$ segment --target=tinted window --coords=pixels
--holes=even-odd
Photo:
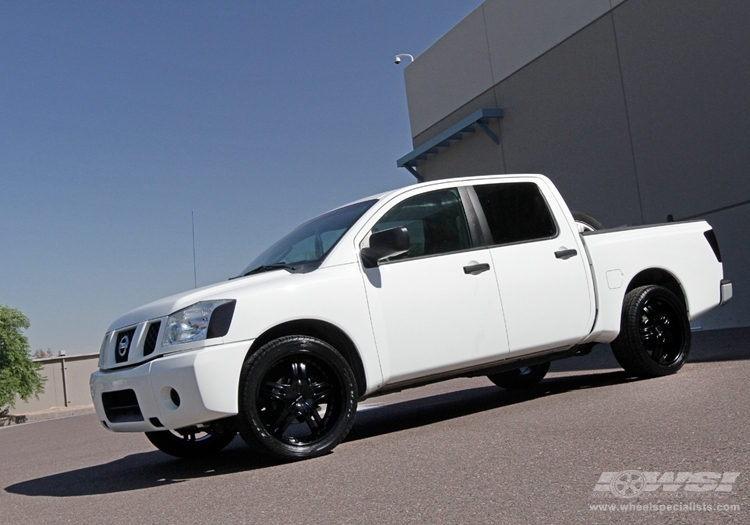
[[[556,228],[548,207],[536,184],[532,183],[504,183],[474,186],[478,196],[493,238],[493,244],[502,244],[548,238],[553,237],[556,233]]]
[[[410,248],[407,253],[387,259],[396,260],[451,252],[471,248],[470,235],[462,204],[456,189],[436,191],[418,195],[401,202],[383,216],[373,228],[373,232],[401,226],[406,227],[410,235]]]

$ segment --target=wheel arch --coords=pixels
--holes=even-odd
[[[249,350],[247,356],[251,355],[269,342],[284,336],[299,335],[317,338],[329,344],[339,351],[346,360],[354,373],[359,397],[363,396],[367,387],[366,375],[363,363],[356,346],[350,337],[337,326],[325,321],[310,319],[300,319],[286,322],[272,327],[256,338]]]
[[[673,274],[666,270],[661,268],[651,268],[642,271],[635,275],[628,285],[625,294],[638,287],[649,285],[656,285],[664,287],[673,293],[681,300],[687,311],[689,311],[687,297],[680,282]]]

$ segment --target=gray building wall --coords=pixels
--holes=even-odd
[[[750,82],[750,3],[741,1],[706,2],[701,0],[535,0],[531,1],[487,0],[404,70],[414,147],[419,146],[479,108],[502,107],[506,117],[489,125],[501,136],[499,147],[479,131],[419,163],[417,169],[426,180],[477,174],[532,172],[550,175],[572,208],[588,212],[608,225],[663,223],[670,213],[676,220],[729,206],[737,207],[704,215],[716,230],[724,257],[725,274],[735,282],[735,300],[698,321],[705,328],[750,325],[750,278],[746,274],[750,254],[743,226],[750,218],[750,205],[739,205],[750,198],[750,98],[746,89]]]

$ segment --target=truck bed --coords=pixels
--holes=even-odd
[[[620,328],[620,314],[624,296],[631,289],[637,287],[641,278],[657,276],[680,297],[684,300],[691,320],[720,304],[723,271],[717,246],[715,253],[708,239],[714,237],[711,227],[705,220],[599,230],[582,234],[582,241],[588,254],[597,297],[597,315],[592,332],[585,342],[611,342],[617,335]]]

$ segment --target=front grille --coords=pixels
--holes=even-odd
[[[130,348],[132,344],[135,332],[135,327],[117,334],[115,345],[115,359],[116,363],[120,363],[127,362]]]
[[[111,423],[136,422],[143,421],[144,419],[137,400],[135,393],[132,389],[109,392],[102,393],[102,402],[106,417]]]
[[[158,321],[153,323],[149,326],[144,345],[143,354],[145,356],[147,356],[154,352],[156,345],[161,322]]]

